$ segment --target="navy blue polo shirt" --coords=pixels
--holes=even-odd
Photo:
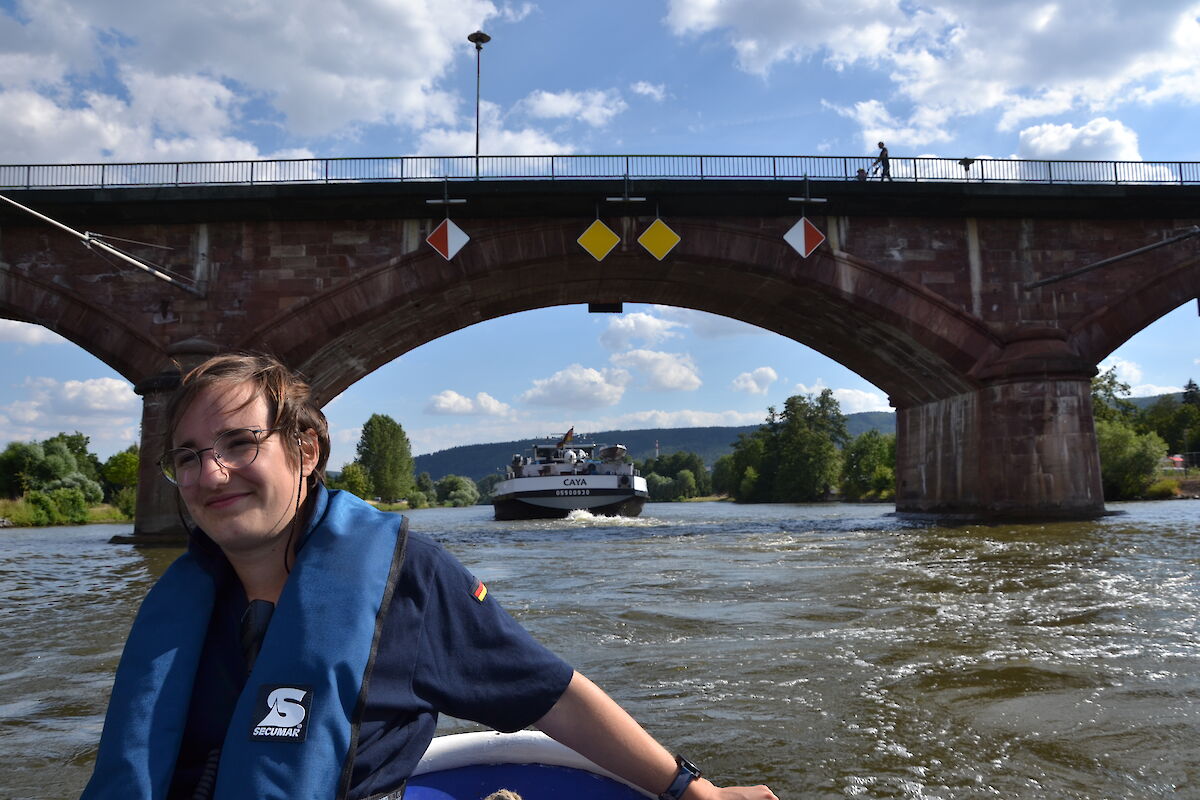
[[[481,601],[476,598],[477,580],[461,563],[430,538],[410,532],[406,558],[385,619],[374,669],[370,676],[348,798],[356,800],[395,790],[411,773],[433,736],[438,715],[443,713],[506,732],[526,728],[547,713],[567,687],[574,669],[532,638],[488,593]],[[185,731],[169,798],[190,798],[212,750],[221,747],[235,704],[247,678],[240,642],[240,620],[248,602],[240,583],[220,550],[204,535],[194,537],[191,549],[216,576],[217,594],[192,694]],[[322,486],[315,494],[312,520],[321,519],[329,497]]]

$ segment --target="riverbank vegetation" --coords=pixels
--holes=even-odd
[[[769,407],[764,425],[739,433],[730,453],[718,457],[710,467],[696,452],[673,452],[634,463],[646,479],[651,501],[689,501],[704,498],[729,498],[739,502],[894,501],[895,490],[896,435],[871,429],[851,438],[846,419],[830,389],[817,394],[790,396],[780,409]],[[1200,387],[1190,379],[1181,395],[1165,395],[1140,405],[1129,398],[1130,389],[1111,369],[1092,379],[1092,404],[1106,501],[1200,496]],[[87,435],[60,433],[41,442],[10,442],[0,454],[0,526],[37,526],[129,521],[134,517],[139,469],[138,448],[135,444],[102,462],[90,450]],[[363,426],[355,460],[330,473],[329,487],[345,489],[388,510],[490,503],[493,487],[502,477],[494,473],[477,481],[452,473],[434,481],[427,471],[416,475],[410,443],[401,425],[387,415],[373,414]]]
[[[101,521],[125,521],[133,518],[138,477],[138,453],[136,444],[102,462],[89,449],[89,438],[76,431],[72,434],[60,433],[41,442],[10,442],[0,454],[0,518],[15,526],[67,525]]]
[[[1194,380],[1189,380],[1180,396],[1165,395],[1140,408],[1129,399],[1130,387],[1119,379],[1113,367],[1092,380],[1092,401],[1105,500],[1165,499],[1194,491],[1189,480],[1193,473],[1200,474],[1200,410],[1200,389]]]

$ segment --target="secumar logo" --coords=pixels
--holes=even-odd
[[[311,704],[312,691],[310,686],[262,685],[259,689],[259,709],[267,709],[264,717],[251,729],[250,740],[265,741],[282,741],[301,742],[305,741],[308,726],[307,721]]]

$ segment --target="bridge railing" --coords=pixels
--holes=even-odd
[[[515,155],[511,156],[422,156],[323,158],[238,161],[0,165],[0,189],[129,187],[261,184],[507,180],[634,179],[748,179],[879,180],[870,156],[674,155]],[[892,178],[897,181],[1071,184],[1200,184],[1200,162],[1086,161],[897,157],[890,160]]]

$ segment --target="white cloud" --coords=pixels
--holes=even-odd
[[[1044,124],[1021,130],[1018,157],[1032,159],[1115,160],[1141,161],[1137,133],[1120,122],[1101,117],[1093,120],[1078,128],[1071,124]]]
[[[607,419],[597,429],[617,429],[699,427],[724,426],[740,426],[761,423],[764,417],[763,412],[717,411],[684,410],[673,411],[653,410],[632,412]]]
[[[464,396],[452,390],[444,390],[430,398],[425,409],[428,413],[439,414],[474,414],[474,406],[470,398]]]
[[[631,378],[631,374],[622,369],[607,368],[600,370],[584,367],[579,364],[573,364],[548,378],[533,380],[533,387],[519,396],[522,402],[533,405],[556,406],[582,409],[615,405],[620,401]]]
[[[1139,364],[1116,356],[1110,356],[1098,364],[1098,369],[1102,373],[1115,368],[1115,372],[1119,381],[1132,385],[1141,383],[1143,379],[1143,371]]]
[[[831,390],[834,397],[838,402],[843,414],[848,414],[878,411],[894,411],[883,395],[873,392],[854,389],[840,388]],[[800,382],[796,385],[794,392],[810,395],[815,395],[828,388],[823,379],[819,378],[811,387]]]
[[[637,81],[629,87],[636,94],[647,97],[656,102],[661,102],[665,99],[666,93],[665,84],[653,84],[646,81]]]
[[[5,319],[0,319],[0,342],[9,342],[28,345],[53,344],[61,344],[67,341],[59,335],[40,325]]]
[[[545,90],[534,91],[519,103],[519,107],[531,116],[544,119],[569,118],[581,120],[591,126],[598,127],[605,125],[614,117],[626,110],[628,106],[615,89],[599,90],[549,92]]]
[[[444,390],[430,398],[425,409],[428,413],[443,415],[473,415],[502,416],[509,413],[510,407],[485,392],[478,392],[473,400],[452,390]]]
[[[64,0],[20,5],[20,16],[0,12],[0,159],[25,163],[36,161],[256,158],[263,155],[250,143],[244,115],[253,106],[255,119],[271,121],[302,141],[331,137],[352,138],[362,126],[384,124],[419,130],[454,121],[458,100],[438,87],[449,71],[473,56],[463,34],[494,18],[516,21],[535,10],[530,3],[497,6],[487,0],[463,0],[451,4],[422,0],[358,3],[351,0],[264,0],[249,4],[233,0],[215,0],[205,4],[151,3],[132,8],[127,0]],[[287,156],[305,150],[289,145],[264,155]]]
[[[495,104],[485,101],[480,104],[480,153],[486,155],[526,155],[530,153],[572,154],[576,148],[568,142],[558,140],[546,133],[535,128],[507,129],[499,109]],[[439,156],[474,155],[475,141],[474,116],[461,122],[465,127],[431,127],[420,133],[417,146],[417,155],[435,155]]]
[[[740,391],[755,394],[766,394],[771,384],[777,380],[778,376],[775,370],[768,366],[763,366],[749,372],[744,372],[738,375],[732,382],[732,388],[736,391]]]
[[[647,345],[654,345],[667,339],[681,336],[673,328],[682,327],[682,323],[665,319],[641,312],[634,312],[612,317],[606,329],[600,336],[600,343],[609,350],[622,350],[627,349],[637,342]]]
[[[640,349],[614,355],[610,359],[615,365],[639,372],[645,377],[646,386],[653,390],[669,390],[692,391],[698,389],[702,384],[696,364],[690,355],[682,353],[672,353]]]
[[[25,397],[0,406],[0,442],[42,440],[62,432],[80,431],[89,434],[93,451],[104,457],[137,441],[141,404],[128,381],[108,377],[62,381],[46,377],[29,377],[20,385]]]
[[[1130,397],[1151,397],[1166,394],[1171,394],[1183,392],[1183,387],[1177,386],[1161,386],[1153,384],[1140,384],[1131,387]]]
[[[499,15],[505,22],[512,23],[520,22],[532,14],[537,8],[536,4],[529,2],[525,2],[515,7],[506,4],[499,9]]]
[[[669,0],[666,23],[678,36],[723,38],[742,70],[764,76],[777,65],[818,59],[834,71],[854,66],[887,74],[895,88],[884,103],[866,98],[839,110],[863,126],[863,139],[869,146],[881,138],[894,146],[943,141],[946,126],[957,117],[995,113],[999,130],[1012,130],[1024,120],[1072,111],[1099,112],[1128,103],[1200,102],[1200,24],[1195,0],[1164,0],[1151,4],[1021,0],[1004,3],[971,3],[958,0],[931,0],[918,4],[892,0],[844,0],[836,4],[771,0]]]
[[[746,335],[763,335],[768,333],[760,328],[738,320],[698,310],[662,305],[654,305],[652,310],[662,318],[684,325],[697,337],[710,339]]]

